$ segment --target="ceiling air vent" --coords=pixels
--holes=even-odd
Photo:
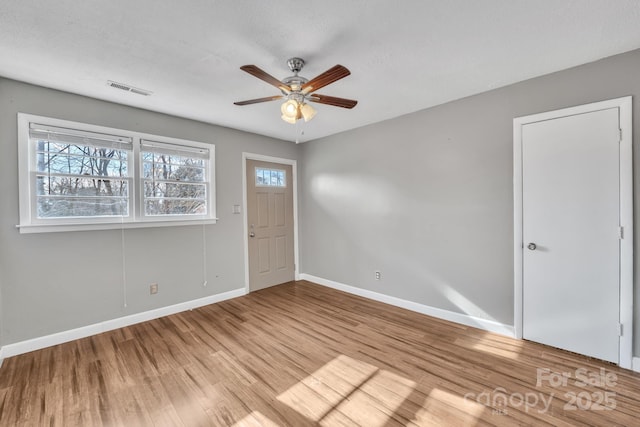
[[[152,92],[144,89],[136,88],[126,84],[113,81],[108,80],[110,81],[107,81],[108,86],[125,91],[145,96],[148,96],[152,94]]]

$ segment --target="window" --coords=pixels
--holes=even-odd
[[[286,171],[277,169],[270,169],[257,167],[255,168],[256,180],[256,186],[286,187]]]
[[[215,222],[214,173],[214,145],[150,135],[24,114],[19,114],[20,232],[55,231],[160,225],[179,225],[196,221]]]
[[[143,140],[141,152],[143,183],[143,196],[144,216],[190,215],[207,215],[207,195],[209,191],[207,179],[207,160],[209,156],[209,150],[202,148],[193,148]]]
[[[31,175],[35,202],[34,207],[35,217],[39,219],[53,219],[91,217],[124,217],[129,215],[131,179],[129,175],[132,146],[130,138],[92,133],[81,133],[72,130],[34,123],[29,123],[29,144],[34,154],[35,166]]]

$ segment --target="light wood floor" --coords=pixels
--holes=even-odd
[[[432,425],[436,426],[517,425],[640,425],[640,375],[601,362],[526,341],[520,341],[439,320],[305,282],[294,282],[257,292],[250,295],[11,358],[0,369],[0,426],[209,426],[308,426],[365,426]],[[595,384],[579,387],[582,377],[589,377]],[[537,369],[549,369],[538,379]]]

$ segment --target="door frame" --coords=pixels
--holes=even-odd
[[[290,165],[292,168],[292,174],[291,181],[293,186],[292,190],[293,194],[293,215],[294,249],[294,276],[295,280],[299,280],[299,260],[298,237],[298,210],[297,187],[297,160],[269,156],[246,152],[242,152],[242,180],[243,202],[244,258],[245,282],[245,292],[250,294],[249,271],[249,249],[247,199],[247,160],[253,160]]]
[[[520,117],[513,119],[513,133],[514,233],[514,328],[516,338],[523,339],[523,257],[524,253],[523,228],[522,127],[527,124],[574,115],[614,108],[619,108],[621,133],[620,148],[620,225],[623,229],[623,237],[620,241],[620,322],[622,329],[619,345],[619,366],[628,369],[632,369],[633,351],[633,186],[632,157],[632,95],[619,98]]]

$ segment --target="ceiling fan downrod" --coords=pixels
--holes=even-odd
[[[297,75],[302,69],[305,65],[305,61],[301,58],[295,57],[288,59],[287,64],[291,71],[292,72]]]

